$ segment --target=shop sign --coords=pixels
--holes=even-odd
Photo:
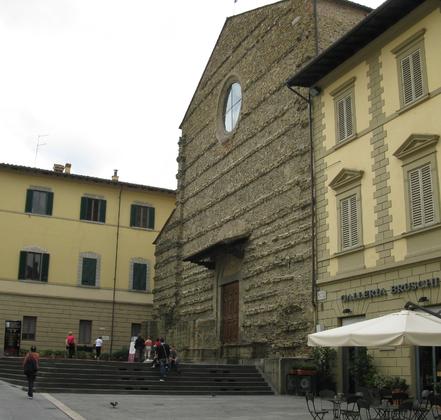
[[[390,294],[395,295],[420,289],[429,288],[440,287],[440,278],[436,276],[436,278],[404,283],[403,284],[393,285],[390,289],[382,288],[371,289],[359,292],[355,292],[347,294],[341,296],[341,300],[344,302],[367,299],[375,297],[386,296]]]

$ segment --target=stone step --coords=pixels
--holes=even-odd
[[[42,359],[36,383],[36,392],[69,392],[73,393],[140,394],[202,395],[269,395],[274,393],[254,366],[202,364],[181,364],[179,374],[175,371],[170,372],[165,382],[159,382],[159,369],[152,369],[149,363],[141,363],[92,361],[65,359],[67,360]],[[18,386],[26,386],[26,379],[22,370],[22,358],[0,358],[0,379]]]

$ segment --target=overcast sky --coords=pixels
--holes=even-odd
[[[177,144],[180,134],[179,126],[227,16],[275,2],[267,0],[191,0],[0,0],[0,126],[1,162],[51,169],[54,163],[72,163],[72,173],[107,178],[118,168],[121,181],[171,188],[176,188]],[[362,4],[377,8],[382,0],[362,0]]]

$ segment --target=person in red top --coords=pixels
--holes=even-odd
[[[72,358],[75,352],[75,338],[72,332],[73,331],[69,331],[68,335],[66,338],[66,348],[68,351],[68,357],[71,358]]]
[[[32,346],[29,351],[26,355],[23,361],[23,369],[28,381],[28,398],[31,399],[33,398],[33,391],[35,379],[39,368],[39,355],[36,351],[36,347]]]

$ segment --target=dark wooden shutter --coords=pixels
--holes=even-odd
[[[99,212],[99,221],[103,223],[105,223],[106,215],[106,200],[98,200],[100,201]]]
[[[41,281],[47,282],[48,280],[49,261],[49,254],[42,254],[42,266]]]
[[[142,263],[134,263],[133,266],[133,289],[136,290],[146,290],[147,267],[147,265]]]
[[[52,215],[53,207],[53,200],[54,196],[53,192],[48,192],[47,195],[46,212],[47,215]]]
[[[95,286],[96,284],[96,274],[97,260],[94,258],[83,258],[82,263],[82,279],[81,284],[86,285]]]
[[[86,220],[86,214],[87,210],[88,198],[86,197],[82,197],[81,200],[80,217],[81,220]]]
[[[148,228],[153,229],[154,229],[155,225],[155,208],[151,207],[149,207],[148,210]]]
[[[26,265],[27,253],[26,251],[22,251],[20,252],[19,263],[19,271],[18,278],[21,279],[26,279]]]
[[[28,188],[26,195],[26,201],[25,208],[25,212],[29,213],[32,212],[32,206],[33,194],[33,190],[29,189]]]
[[[131,207],[130,225],[131,226],[136,226],[136,216],[137,208],[138,206],[132,204]]]

